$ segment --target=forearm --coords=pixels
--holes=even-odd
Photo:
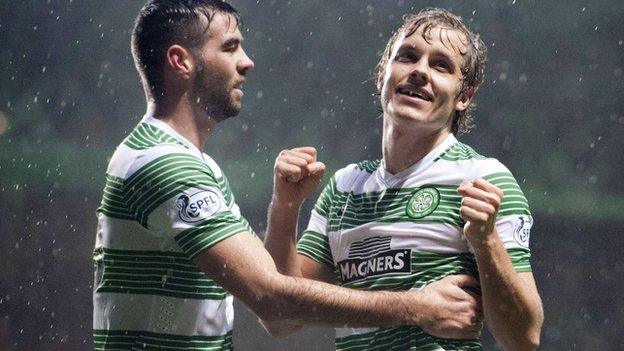
[[[396,292],[367,292],[343,288],[326,283],[282,275],[274,277],[271,284],[270,292],[259,304],[257,312],[263,320],[270,322],[279,320],[288,324],[299,324],[325,326],[347,326],[360,327],[389,326],[405,324],[419,324],[425,313],[426,307],[419,308],[420,301],[416,297],[418,293],[413,293],[409,299],[407,294]],[[414,311],[423,311],[415,314]]]
[[[474,246],[479,273],[485,319],[496,340],[507,350],[533,350],[539,345],[539,339],[543,317],[541,301],[533,283],[526,282],[515,270],[508,255],[499,238],[497,233],[490,238]]]
[[[354,290],[303,278],[287,276],[278,272],[272,259],[264,249],[261,242],[250,233],[245,232],[229,237],[213,247],[202,251],[193,259],[200,269],[235,296],[241,300],[263,320],[270,322],[280,320],[288,324],[298,324],[336,326],[386,326],[402,324],[419,324],[431,311],[423,297],[422,292],[374,292]]]
[[[296,248],[296,240],[297,226],[299,211],[299,204],[282,204],[274,200],[269,206],[266,236],[264,242],[264,246],[273,259],[279,272],[286,275],[300,277],[302,276]]]

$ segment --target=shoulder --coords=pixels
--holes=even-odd
[[[179,145],[185,148],[184,144],[174,137],[156,126],[145,122],[143,122],[138,124],[124,140],[121,144],[135,150],[142,150],[165,144]]]
[[[377,159],[378,160],[366,160],[350,164],[337,171],[334,175],[333,180],[335,182],[336,188],[345,191],[351,189],[358,184],[365,182],[378,168],[380,166],[381,160]]]
[[[178,156],[192,160],[202,161],[199,155],[195,155],[193,151],[180,140],[154,125],[146,122],[140,122],[121,143],[117,148],[111,159],[109,166],[108,173],[123,177],[130,176],[140,170],[147,165],[161,158],[170,158]]]
[[[486,178],[496,174],[512,174],[507,167],[495,158],[484,156],[468,145],[460,142],[457,142],[452,145],[435,160],[440,172],[448,174],[452,174],[459,178],[458,183],[465,180],[472,180],[479,177]]]
[[[118,146],[110,160],[107,171],[108,174],[125,179],[144,173],[156,174],[177,169],[193,169],[212,174],[212,172],[206,164],[190,150],[181,144],[173,143],[159,143],[143,148],[134,148],[129,146],[124,142]]]

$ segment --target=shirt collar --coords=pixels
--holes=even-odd
[[[157,118],[150,114],[145,114],[140,123],[146,123],[154,126],[162,130],[174,138],[183,145],[192,150],[196,151],[199,155],[203,155],[203,152],[200,150],[192,143],[176,131],[170,126],[165,122]]]
[[[453,134],[449,134],[442,142],[421,159],[406,169],[395,174],[392,174],[386,170],[385,161],[383,158],[379,168],[379,176],[386,182],[401,179],[407,175],[412,174],[418,174],[422,172],[435,162],[436,159],[441,155],[452,145],[458,141]]]

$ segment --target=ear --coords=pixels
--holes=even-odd
[[[173,72],[177,74],[184,79],[189,79],[194,71],[196,65],[194,56],[190,52],[189,50],[179,45],[171,45],[168,49],[165,55],[166,64]]]
[[[464,92],[460,93],[460,95],[455,107],[455,110],[459,111],[463,111],[467,109],[469,107],[473,97],[475,93],[475,89],[472,87],[468,87]]]

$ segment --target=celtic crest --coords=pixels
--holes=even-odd
[[[424,217],[432,213],[437,207],[439,203],[440,197],[439,191],[433,187],[423,187],[413,192],[411,197],[407,204],[406,209],[406,214],[411,218],[415,219],[419,219]]]

